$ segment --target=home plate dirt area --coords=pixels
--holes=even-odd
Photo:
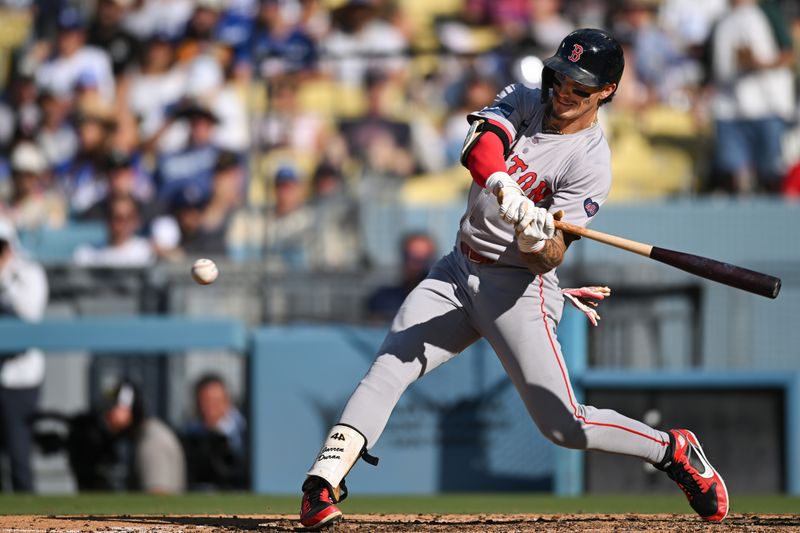
[[[473,533],[483,532],[504,533],[527,532],[666,532],[671,533],[705,531],[717,533],[728,532],[800,532],[800,515],[732,514],[721,524],[708,524],[694,516],[681,514],[566,514],[550,515],[516,514],[469,515],[353,514],[323,530],[327,533],[449,532],[453,531]],[[294,515],[231,515],[227,516],[135,515],[101,516],[82,515],[78,516],[0,516],[0,533],[68,533],[111,532],[115,533],[244,532],[256,531],[271,532],[303,531]]]

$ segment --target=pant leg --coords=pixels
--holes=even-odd
[[[373,447],[381,435],[396,404],[407,387],[416,380],[458,354],[479,338],[462,304],[461,277],[451,256],[446,256],[435,265],[430,275],[409,294],[397,314],[373,364],[348,401],[339,422],[356,428],[366,437],[368,448]]]
[[[2,420],[5,445],[10,461],[12,486],[15,492],[29,492],[34,490],[33,477],[30,459],[32,447],[32,429],[30,425],[30,417],[35,413],[39,391],[39,387],[15,389],[0,387],[0,420]]]
[[[661,460],[669,441],[668,435],[609,409],[600,409],[578,403],[573,392],[556,334],[556,327],[564,299],[558,294],[558,302],[545,300],[544,284],[540,278],[524,287],[526,273],[522,273],[523,278],[506,292],[481,290],[481,294],[492,292],[492,298],[483,298],[480,307],[486,313],[480,323],[485,328],[482,332],[493,347],[521,397],[530,415],[544,435],[556,444],[570,448],[602,451],[635,456],[654,463]]]

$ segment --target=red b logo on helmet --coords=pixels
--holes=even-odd
[[[579,44],[574,44],[572,52],[568,59],[572,62],[577,62],[580,58],[584,51],[584,48]]]

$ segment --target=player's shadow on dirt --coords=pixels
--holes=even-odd
[[[239,517],[235,515],[223,516],[168,516],[146,515],[105,515],[99,516],[90,515],[86,516],[66,516],[57,518],[84,523],[97,523],[99,527],[104,527],[111,523],[129,524],[133,526],[145,526],[156,529],[160,526],[201,526],[215,528],[222,528],[234,530],[265,530],[264,524],[268,522],[275,522],[275,528],[270,528],[270,531],[293,530],[295,524],[288,521],[276,520],[263,517]]]

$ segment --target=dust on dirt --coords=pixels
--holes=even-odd
[[[731,515],[721,524],[709,524],[692,515],[676,514],[647,515],[643,514],[560,514],[556,515],[510,514],[453,515],[407,514],[358,515],[354,514],[324,530],[327,533],[423,533],[456,531],[470,533],[585,532],[655,532],[674,533],[707,531],[715,533],[742,532],[800,532],[800,515],[771,515],[739,514]],[[97,532],[120,533],[192,533],[283,532],[302,531],[294,515],[161,516],[145,515],[96,516],[82,515],[78,516],[0,516],[0,533],[82,533]]]

